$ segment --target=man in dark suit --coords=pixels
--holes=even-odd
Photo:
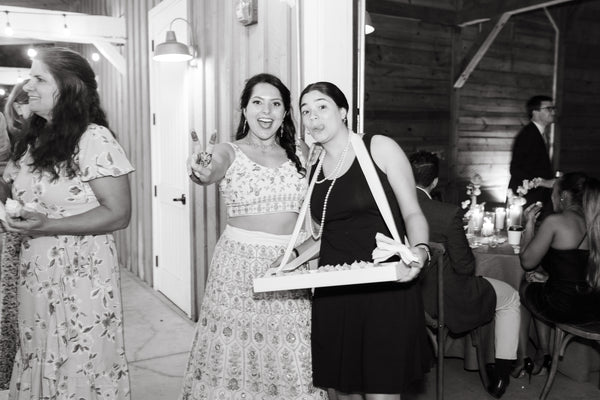
[[[525,197],[527,201],[525,207],[538,201],[544,204],[543,214],[546,215],[552,212],[551,196],[552,186],[554,182],[552,165],[549,156],[549,147],[547,129],[554,122],[555,110],[552,97],[539,95],[529,99],[526,105],[530,123],[523,127],[514,140],[510,168],[511,178],[508,186],[516,196],[518,187],[522,185],[523,180],[535,180],[538,187],[529,190]]]
[[[464,231],[460,210],[457,206],[433,200],[429,193],[438,185],[439,161],[436,155],[428,152],[418,152],[409,157],[417,186],[418,201],[429,225],[430,241],[442,243],[446,249],[443,274],[444,284],[444,302],[445,322],[451,332],[460,334],[490,322],[494,317],[495,325],[495,349],[496,353],[495,376],[487,390],[494,397],[499,398],[503,395],[509,381],[509,375],[513,362],[517,357],[518,338],[520,322],[520,302],[518,292],[507,283],[493,279],[475,276],[475,260]],[[421,273],[421,283],[425,310],[433,316],[437,316],[437,272],[434,265]]]

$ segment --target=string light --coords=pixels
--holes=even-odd
[[[97,52],[93,52],[91,55],[91,59],[95,62],[98,62],[100,60],[100,56]]]
[[[37,55],[37,50],[33,48],[29,48],[27,51],[27,55],[32,59]]]
[[[65,37],[69,37],[71,32],[70,33],[70,29],[68,27],[66,20],[67,15],[65,14],[63,14],[64,20],[63,34]]]
[[[9,12],[7,11],[5,11],[6,15],[6,19],[5,34],[8,36],[13,36],[14,32],[9,21]]]
[[[0,88],[0,97],[5,96],[6,94],[6,90],[4,88]]]

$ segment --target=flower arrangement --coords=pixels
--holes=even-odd
[[[534,188],[538,187],[540,178],[536,178],[532,180],[526,179],[522,181],[522,185],[517,188],[516,193],[517,191],[517,196],[515,196],[509,188],[508,199],[509,205],[512,204],[523,206],[526,202],[525,196],[528,192],[530,190]]]
[[[470,208],[473,208],[477,203],[477,198],[481,193],[480,187],[482,182],[482,177],[478,174],[474,174],[471,179],[469,183],[466,187],[466,194],[471,198],[466,200],[461,203],[462,208],[465,209],[470,205]]]

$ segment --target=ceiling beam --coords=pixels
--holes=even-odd
[[[126,43],[126,29],[124,17],[113,17],[54,11],[15,7],[4,7],[0,6],[0,34],[4,35],[4,27],[6,23],[6,16],[4,10],[10,11],[8,17],[14,33],[10,38],[19,39],[30,39],[57,42],[67,42],[89,44],[93,44],[104,54],[111,54],[107,58],[121,73],[125,74],[125,58],[115,49],[109,51],[109,47]],[[65,23],[68,28],[69,34],[65,35]]]
[[[368,2],[368,12],[372,14],[380,14],[397,17],[401,18],[445,25],[455,25],[457,20],[457,14],[455,11],[415,5],[401,3],[391,0],[377,0],[379,1]]]
[[[492,21],[488,26],[479,36],[477,41],[473,45],[469,53],[465,57],[465,61],[468,60],[458,78],[454,84],[455,89],[460,88],[465,84],[469,77],[485,54],[510,17],[510,13],[503,13]]]
[[[475,4],[462,10],[458,15],[458,25],[463,27],[474,24],[487,21],[506,13],[513,15],[525,12],[533,11],[539,9],[579,0],[496,0],[480,4]]]

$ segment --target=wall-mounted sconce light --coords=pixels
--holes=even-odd
[[[169,29],[166,33],[166,37],[165,42],[158,44],[155,49],[153,59],[162,62],[174,62],[187,61],[197,57],[196,47],[194,43],[194,36],[191,24],[185,18],[174,18],[170,24]],[[190,30],[190,46],[177,41],[175,33],[172,29],[172,24],[178,20],[185,21]]]
[[[242,24],[246,26],[258,23],[258,9],[256,0],[238,0],[236,6],[236,17],[238,21]]]
[[[365,35],[367,35],[375,31],[375,29],[371,19],[370,15],[368,11],[365,11]]]

